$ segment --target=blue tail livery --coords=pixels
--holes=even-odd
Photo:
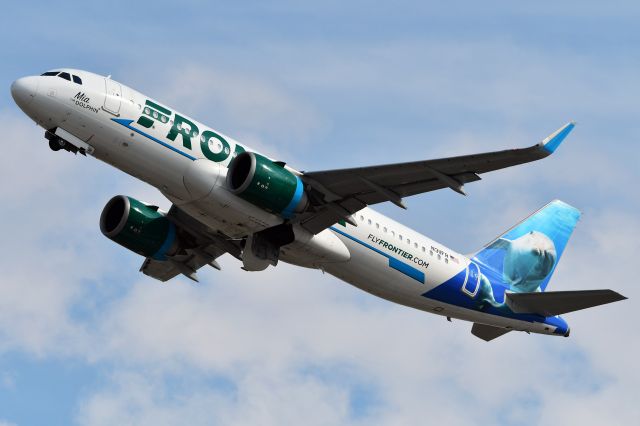
[[[533,292],[545,290],[558,262],[581,215],[577,209],[559,200],[554,200],[503,234],[473,256],[473,261],[479,265],[483,271],[490,271],[496,282],[513,292]]]
[[[468,266],[453,277],[424,294],[425,297],[486,314],[533,323],[538,323],[557,334],[568,336],[569,332],[568,324],[557,315],[624,299],[621,295],[610,290],[597,290],[546,292],[547,285],[567,245],[569,239],[581,215],[577,209],[559,200],[554,200],[513,227],[470,257]],[[485,340],[491,340],[511,330],[510,327],[500,328],[477,321],[472,329],[473,334]]]

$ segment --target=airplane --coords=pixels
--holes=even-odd
[[[239,260],[246,271],[261,271],[281,261],[306,268],[319,269],[376,296],[406,306],[443,316],[473,322],[471,333],[487,342],[512,331],[569,337],[570,328],[560,314],[627,299],[613,290],[545,291],[581,213],[576,208],[555,199],[471,255],[463,255],[371,209],[370,205],[389,202],[406,209],[402,198],[444,188],[466,195],[464,185],[481,179],[480,174],[542,159],[553,154],[576,124],[571,121],[540,142],[530,147],[446,158],[334,170],[298,171],[281,160],[273,159],[111,78],[82,70],[59,68],[37,75],[18,78],[11,86],[12,97],[25,114],[43,128],[51,150],[93,156],[157,188],[172,204],[168,212],[124,194],[108,200],[100,217],[100,229],[106,237],[145,258],[139,271],[164,283],[180,274],[198,282],[197,270],[207,265],[220,270],[218,258],[227,253]]]

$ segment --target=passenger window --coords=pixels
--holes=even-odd
[[[387,229],[385,226],[383,229],[384,234],[385,233],[387,233]]]
[[[408,237],[406,240],[407,244],[410,244],[410,240]]]
[[[403,239],[402,235],[399,234],[399,238],[401,242]]]
[[[61,72],[58,76],[66,80],[71,81],[71,79],[70,74],[65,72]]]
[[[371,219],[368,219],[368,224],[371,225],[372,223]]]
[[[73,75],[72,78],[73,78],[73,82],[78,84],[81,85],[82,85],[82,81],[79,76]]]
[[[56,71],[52,71],[54,72],[46,72],[41,75],[42,76],[55,76],[60,72]]]
[[[379,229],[380,227],[379,223],[374,224],[376,225],[376,229]]]
[[[360,216],[360,220],[361,222],[364,221],[364,218],[361,214]]]
[[[418,244],[414,242],[414,248],[418,249],[416,248],[418,248]]]
[[[422,251],[422,252],[426,252],[426,250],[424,246],[421,247]]]
[[[396,237],[395,236],[395,231],[391,231],[392,236]]]

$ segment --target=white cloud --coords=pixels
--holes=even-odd
[[[632,192],[620,212],[598,201],[611,194],[620,197],[619,182],[634,182],[635,174],[618,166],[620,159],[607,160],[588,153],[573,155],[570,162],[549,160],[538,173],[519,168],[502,173],[472,187],[475,198],[456,202],[467,207],[453,211],[450,228],[459,240],[475,239],[483,243],[530,212],[550,192],[587,188],[595,194],[551,285],[553,289],[612,287],[631,297],[629,301],[566,316],[574,329],[569,339],[511,333],[489,344],[470,336],[468,323],[444,319],[382,301],[320,273],[284,265],[261,274],[242,272],[234,259],[223,260],[224,271],[204,270],[201,286],[179,279],[163,285],[135,274],[140,259],[101,237],[96,224],[101,206],[113,193],[124,192],[157,203],[160,194],[90,159],[49,152],[40,132],[13,113],[4,112],[0,118],[7,144],[0,166],[8,178],[0,189],[4,204],[4,254],[0,260],[3,276],[0,291],[0,349],[94,365],[109,372],[105,383],[93,383],[79,397],[77,419],[80,424],[336,424],[495,423],[518,424],[638,422],[639,412],[634,400],[638,379],[633,303],[638,293],[632,277],[640,229],[635,213],[639,202]],[[547,63],[548,56],[497,46],[431,46],[412,72],[403,67],[394,77],[399,85],[380,90],[379,77],[418,49],[414,46],[376,49],[369,58],[347,60],[348,52],[326,52],[317,58],[325,67],[293,69],[283,79],[300,75],[298,85],[315,83],[321,88],[410,92],[451,108],[486,110],[511,117],[504,134],[513,139],[528,139],[517,125],[527,111],[547,108],[551,96],[566,90],[586,107],[608,90],[607,85],[592,87],[590,78],[565,84],[576,68],[591,68],[591,61],[558,62],[559,77],[542,64],[520,74],[525,64]],[[279,135],[285,130],[303,140],[323,126],[326,119],[271,78],[189,67],[165,95],[171,104],[223,114],[231,129],[241,122],[241,133]],[[476,143],[489,146],[499,136],[494,129],[482,137],[459,131],[429,147],[406,143],[424,156],[441,149],[475,151]],[[409,222],[427,232],[439,218],[423,222],[423,216],[438,207],[416,200]],[[625,93],[617,92],[598,107],[633,107]],[[478,78],[465,80],[467,70],[486,54],[490,59]],[[561,115],[567,105],[551,107],[550,115]],[[423,68],[417,66],[438,57],[447,59]],[[506,51],[509,68],[499,69]],[[598,141],[592,136],[587,143],[592,148]],[[501,201],[489,206],[497,192]],[[593,168],[600,172],[593,183]]]

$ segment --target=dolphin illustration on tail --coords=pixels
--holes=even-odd
[[[505,250],[503,265],[503,280],[509,284],[510,289],[515,292],[529,292],[538,291],[541,283],[551,272],[557,261],[557,254],[554,242],[544,234],[538,231],[532,231],[512,241],[504,238],[499,238],[488,248]]]
[[[504,314],[532,314],[550,319],[569,312],[625,299],[625,297],[611,290],[592,290],[545,292],[548,283],[575,227],[581,215],[577,209],[559,200],[554,200],[512,228],[476,253],[472,259],[481,272],[478,309],[485,310],[491,307]],[[475,323],[471,332],[484,340],[490,340],[503,334],[508,331],[494,327]],[[570,333],[567,325],[565,335]],[[496,295],[503,301],[497,302]]]
[[[492,283],[504,288],[509,291],[517,293],[544,291],[557,264],[580,217],[580,212],[573,207],[559,200],[554,200],[503,234],[473,256],[473,261],[479,265],[481,270],[491,276],[490,281],[498,277],[498,282]]]
[[[546,288],[565,249],[569,239],[580,217],[580,211],[560,200],[554,200],[519,223],[469,257],[469,264],[454,276],[427,292],[423,296],[483,313],[531,322],[540,322],[554,329],[554,333],[568,336],[569,328],[566,322],[557,315],[625,299],[625,297],[611,290],[592,290],[547,292]],[[475,322],[471,333],[485,340],[491,340],[510,331],[510,329]]]

